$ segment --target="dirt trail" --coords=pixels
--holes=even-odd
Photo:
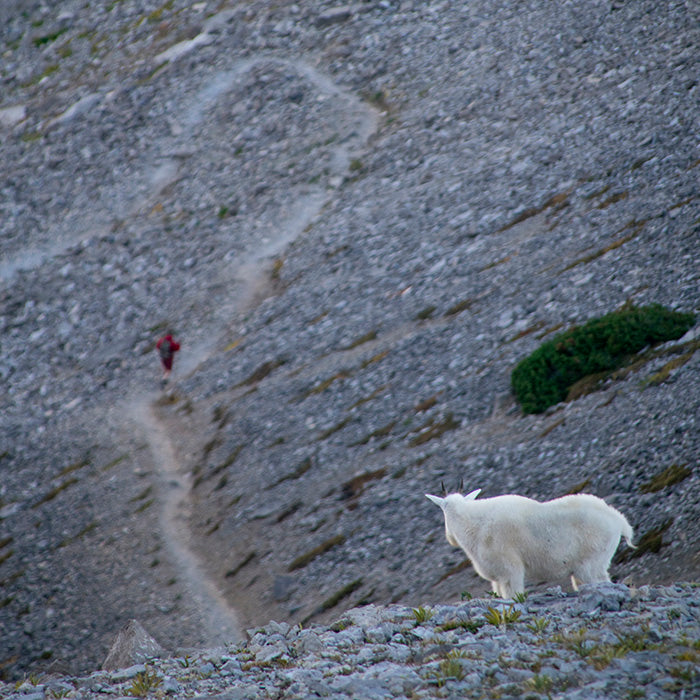
[[[223,596],[198,555],[193,551],[189,525],[191,477],[181,467],[164,423],[159,420],[154,406],[158,396],[140,393],[127,400],[127,419],[141,431],[150,451],[158,485],[160,507],[159,528],[166,550],[206,628],[202,631],[212,645],[243,638],[237,614]],[[271,261],[278,256],[316,219],[333,196],[333,189],[318,185],[287,204],[281,217],[270,229],[269,235],[241,256],[228,272],[232,283],[229,301],[219,308],[218,320],[236,318],[255,307],[271,292],[269,272]],[[271,60],[303,75],[327,98],[336,100],[344,116],[348,135],[331,148],[333,174],[341,180],[347,174],[351,159],[366,143],[377,127],[379,117],[373,108],[334,84],[329,77],[303,61],[274,59],[262,56],[241,62],[234,70],[223,72],[202,88],[193,103],[184,109],[184,124],[189,130],[202,120],[206,110],[229,91],[245,72]],[[190,374],[216,351],[224,327],[203,329],[197,336],[189,338],[175,367],[175,379]],[[178,167],[162,170],[153,181],[159,190],[178,177]]]
[[[140,427],[148,443],[153,464],[157,471],[161,505],[159,516],[159,525],[165,548],[178,571],[179,577],[195,606],[201,615],[205,627],[204,632],[208,643],[214,646],[242,639],[242,632],[235,612],[228,604],[212,580],[207,577],[201,562],[190,546],[189,524],[189,496],[191,481],[189,474],[182,470],[164,427],[156,416],[150,399],[145,398],[132,405],[131,417]]]

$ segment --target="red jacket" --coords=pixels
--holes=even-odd
[[[158,340],[156,346],[162,359],[171,359],[174,353],[180,350],[180,344],[174,340],[171,334],[168,334]]]

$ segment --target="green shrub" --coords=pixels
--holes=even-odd
[[[530,355],[518,363],[511,375],[512,388],[525,413],[541,413],[550,406],[565,400],[571,386],[584,377],[597,373],[614,370],[624,365],[628,358],[649,345],[681,337],[695,322],[695,314],[674,312],[656,304],[642,307],[631,307],[596,318],[579,327],[575,326],[544,343]]]

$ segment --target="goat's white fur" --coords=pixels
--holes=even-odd
[[[633,528],[622,514],[599,498],[588,494],[569,495],[542,503],[516,494],[476,500],[481,488],[465,496],[455,493],[442,498],[426,494],[428,498],[442,509],[444,515],[446,538],[451,545],[462,548],[480,576],[490,581],[494,592],[503,598],[511,598],[515,594],[524,592],[524,581],[550,581],[570,576],[575,591],[580,584],[610,581],[608,567],[622,535],[632,547]]]

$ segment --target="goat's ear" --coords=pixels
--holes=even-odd
[[[482,490],[483,489],[477,489],[464,496],[465,501],[466,500],[475,500],[479,494]]]
[[[440,507],[444,510],[445,506],[445,499],[433,495],[427,494],[425,494],[427,498]]]

